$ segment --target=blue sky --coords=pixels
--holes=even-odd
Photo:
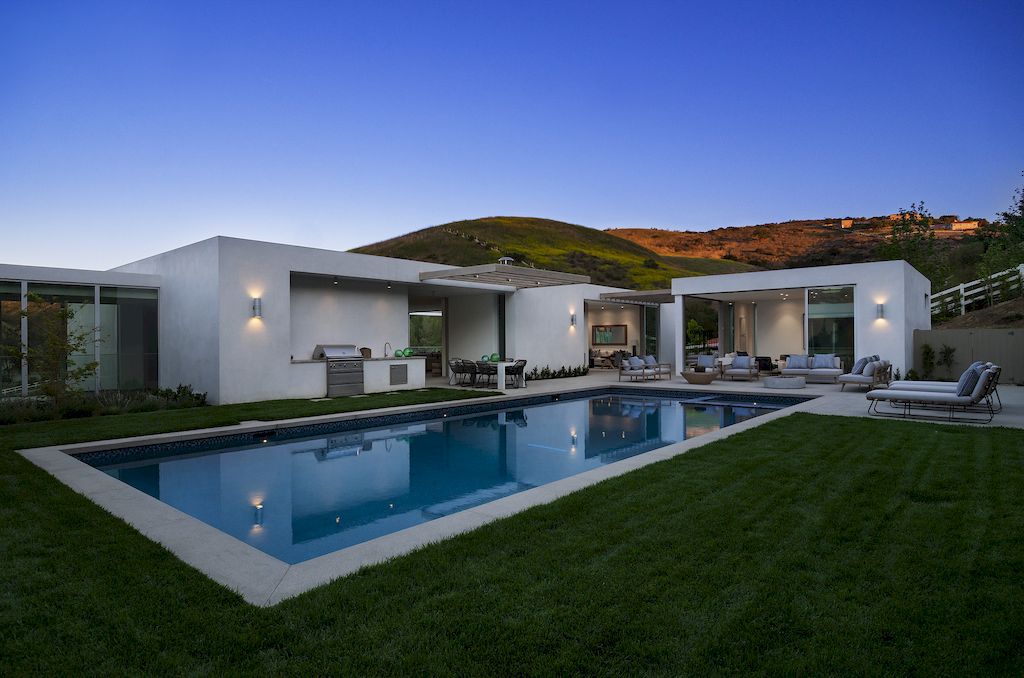
[[[1024,184],[1024,2],[839,3],[286,2],[62,2],[5,0],[0,9],[0,262],[105,268],[217,234],[344,249],[446,221],[498,214],[549,217],[597,227],[704,228],[802,218],[889,213],[923,199],[934,212],[990,217],[1009,206],[1014,189]]]

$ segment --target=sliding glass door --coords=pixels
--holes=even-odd
[[[807,289],[807,298],[808,354],[834,354],[841,357],[845,368],[849,369],[854,359],[854,286]]]

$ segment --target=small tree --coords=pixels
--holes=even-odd
[[[9,353],[18,359],[27,361],[40,378],[43,393],[52,398],[55,406],[61,407],[69,391],[73,391],[80,382],[96,374],[99,364],[95,360],[81,363],[74,358],[85,354],[95,343],[95,328],[76,329],[75,319],[76,311],[70,304],[52,304],[38,295],[29,295],[30,307],[21,311],[20,316],[30,318],[30,323],[40,330],[41,341],[30,346],[18,345],[9,347]]]
[[[950,278],[950,267],[947,252],[939,243],[931,227],[934,220],[922,201],[911,205],[909,210],[900,209],[899,218],[893,223],[891,235],[879,250],[880,254],[889,259],[903,259],[931,280],[933,290],[942,289]]]
[[[937,364],[945,368],[947,378],[952,378],[952,368],[955,358],[956,348],[945,344],[943,344],[939,351],[938,355]]]
[[[928,381],[934,373],[936,356],[933,347],[929,344],[926,343],[922,345],[921,352],[921,363],[923,379]]]

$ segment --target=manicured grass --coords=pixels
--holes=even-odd
[[[1024,661],[1024,432],[796,414],[618,478],[304,594],[271,609],[252,608],[11,452],[38,443],[37,431],[0,432],[0,649],[5,673],[189,673],[352,674],[699,674],[718,672],[901,674],[1021,674]]]

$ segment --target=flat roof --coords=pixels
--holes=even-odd
[[[510,286],[517,289],[591,283],[589,276],[496,263],[473,266],[451,268],[420,272],[419,277],[420,281],[442,280],[481,284],[488,284]]]
[[[656,290],[648,290],[632,291],[628,290],[600,293],[599,298],[604,301],[610,301],[624,303],[651,305],[657,305],[674,302],[674,297],[671,289],[660,289]]]
[[[119,271],[105,271],[6,264],[0,264],[0,279],[9,280],[25,280],[30,282],[117,286],[159,288],[162,280],[159,275],[123,272]]]

